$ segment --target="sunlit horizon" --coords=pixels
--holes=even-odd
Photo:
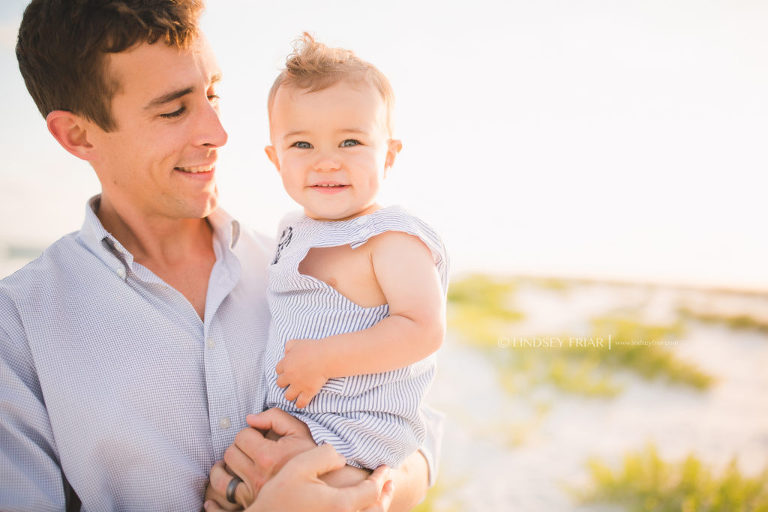
[[[296,37],[305,29],[327,44],[348,47],[380,68],[391,79],[397,98],[395,130],[405,145],[389,181],[385,201],[401,203],[435,226],[445,238],[455,273],[483,272],[581,277],[768,290],[768,240],[760,234],[768,212],[762,177],[768,167],[764,147],[768,132],[768,67],[764,62],[768,46],[768,6],[757,2],[647,2],[639,4],[604,2],[477,2],[465,5],[396,1],[385,5],[343,1],[265,5],[235,0],[210,2],[202,24],[223,68],[222,119],[230,137],[220,156],[217,172],[223,207],[254,229],[272,235],[282,214],[297,208],[288,198],[262,149],[268,142],[265,102],[269,87]],[[0,63],[7,122],[0,129],[5,166],[0,176],[0,260],[7,246],[42,247],[81,226],[86,199],[100,190],[92,170],[56,145],[25,89],[13,53],[16,29],[26,0],[11,0],[0,6]]]

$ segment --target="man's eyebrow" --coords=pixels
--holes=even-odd
[[[186,88],[176,90],[153,99],[145,107],[145,109],[151,109],[166,104],[195,91],[195,86],[186,87]],[[210,81],[210,85],[214,85],[222,80],[222,73],[218,73],[211,76]]]
[[[168,103],[193,92],[195,88],[193,87],[186,87],[186,88],[173,91],[153,99],[145,106],[145,110],[151,109]]]

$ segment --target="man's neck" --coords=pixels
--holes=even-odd
[[[118,209],[103,196],[96,213],[102,224],[133,256],[135,262],[144,266],[187,299],[201,319],[205,319],[205,308],[208,284],[216,258],[213,248],[213,229],[205,218],[173,219],[164,216],[143,214],[129,207]]]
[[[149,267],[157,266],[162,267],[177,264],[199,254],[209,252],[212,247],[212,229],[205,218],[172,219],[164,216],[144,213],[130,207],[117,207],[103,195],[97,207],[96,214],[105,229],[113,235],[137,261]]]

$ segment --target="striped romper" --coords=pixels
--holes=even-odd
[[[275,257],[268,271],[268,297],[272,321],[269,340],[265,353],[266,407],[280,407],[305,423],[317,444],[330,443],[352,466],[373,469],[384,463],[394,468],[422,445],[425,437],[425,423],[422,413],[422,400],[435,374],[435,354],[412,365],[385,373],[361,375],[330,379],[303,410],[284,398],[284,389],[277,386],[276,364],[283,358],[285,342],[291,339],[319,339],[339,334],[367,329],[388,316],[388,304],[367,308],[358,306],[323,281],[299,273],[298,266],[312,247],[330,247],[348,244],[354,249],[362,245],[370,238],[387,231],[401,231],[418,237],[431,251],[445,292],[447,288],[447,259],[442,241],[429,226],[400,207],[390,206],[360,217],[344,221],[317,221],[303,215],[288,217],[282,223],[282,234]]]

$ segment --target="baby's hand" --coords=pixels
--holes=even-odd
[[[303,340],[290,340],[286,342],[284,358],[276,366],[276,372],[278,376],[277,383],[278,387],[287,387],[284,397],[290,401],[296,400],[296,407],[303,408],[307,406],[311,400],[319,391],[328,379],[323,375],[324,371],[322,359],[322,348],[317,340],[301,339]]]

